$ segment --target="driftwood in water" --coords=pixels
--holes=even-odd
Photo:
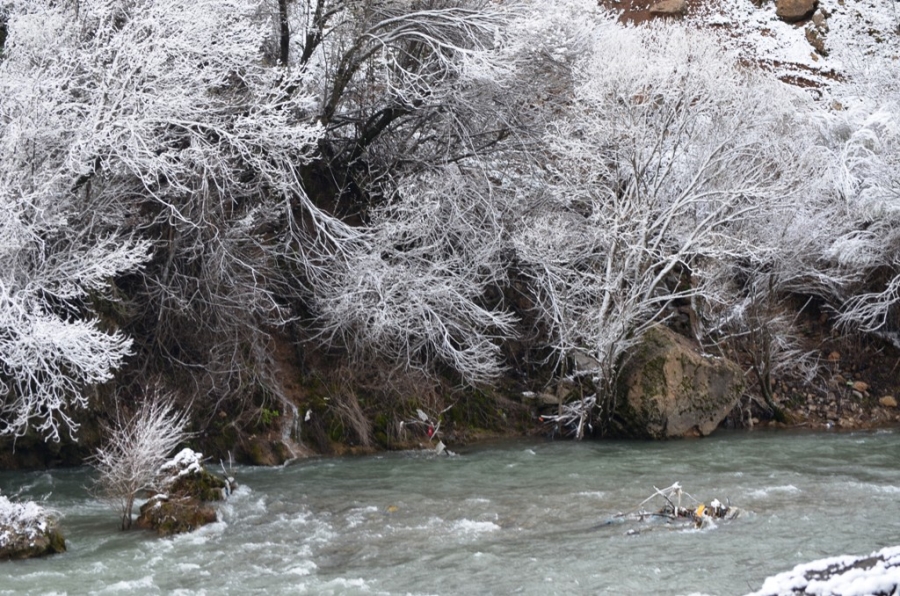
[[[628,521],[661,521],[667,523],[685,522],[699,528],[708,527],[716,520],[729,520],[738,517],[741,513],[740,509],[722,503],[718,499],[714,499],[707,504],[698,500],[683,490],[678,482],[662,490],[654,486],[654,493],[642,502],[632,511],[618,514],[603,525]],[[644,506],[653,500],[662,501],[661,508],[650,511],[646,510]],[[627,534],[637,534],[641,531],[633,528]],[[681,506],[684,500],[690,501],[691,506]]]

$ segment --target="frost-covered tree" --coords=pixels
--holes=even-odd
[[[499,305],[487,303],[486,294],[505,282],[504,233],[489,187],[456,170],[448,167],[437,172],[405,179],[389,204],[373,211],[368,233],[347,256],[333,283],[318,288],[323,331],[333,341],[338,337],[360,358],[378,357],[404,369],[419,369],[431,374],[438,367],[447,367],[467,383],[476,384],[494,381],[503,367],[499,343],[513,335],[513,317]]]
[[[505,243],[501,219],[484,160],[501,152],[503,139],[522,126],[504,104],[510,73],[505,26],[516,16],[508,7],[476,0],[411,2],[314,3],[317,10],[303,13],[303,3],[295,4],[295,17],[312,32],[295,38],[291,59],[324,71],[320,117],[326,131],[320,146],[322,159],[310,166],[316,180],[328,180],[312,189],[335,203],[337,209],[360,222],[360,236],[347,244],[327,276],[310,283],[319,336],[348,348],[354,358],[376,359],[400,370],[445,371],[469,384],[493,380],[503,367],[499,345],[511,332],[511,316],[484,297],[501,284],[506,272],[501,255]],[[315,16],[329,5],[328,19]]]
[[[11,19],[7,63],[39,65],[45,90],[41,97],[51,115],[72,122],[70,133],[39,139],[63,153],[64,162],[74,173],[68,187],[81,208],[97,205],[95,219],[153,242],[152,257],[140,275],[119,279],[118,290],[130,299],[130,311],[123,317],[146,366],[189,376],[195,391],[227,397],[260,383],[276,390],[268,346],[269,331],[290,318],[276,294],[284,279],[275,262],[284,256],[311,267],[314,244],[307,241],[298,257],[296,238],[301,227],[308,237],[339,236],[344,226],[311,204],[303,190],[299,171],[315,148],[321,128],[314,120],[307,70],[278,67],[267,50],[271,37],[270,3],[262,0],[94,0],[74,3],[46,1],[18,3]]]
[[[289,63],[316,73],[317,117],[324,129],[318,157],[306,171],[307,190],[324,204],[348,216],[364,216],[368,206],[394,194],[392,179],[400,174],[438,165],[484,151],[509,132],[496,122],[497,109],[488,101],[476,101],[478,80],[485,81],[496,71],[511,7],[481,0],[390,0],[384,1],[304,0],[287,4]]]
[[[531,198],[527,214],[517,224],[513,239],[519,264],[529,281],[550,343],[561,362],[575,354],[576,373],[590,377],[600,393],[597,405],[605,415],[614,407],[616,372],[623,358],[648,327],[665,319],[674,300],[697,301],[716,298],[704,268],[721,260],[753,259],[761,249],[747,232],[787,207],[810,171],[804,152],[792,141],[791,128],[795,97],[781,86],[749,73],[716,41],[676,26],[624,29],[607,18],[598,22],[593,44],[574,69],[577,83],[572,104],[546,133],[546,157],[542,184]],[[583,417],[595,415],[585,407]]]
[[[35,3],[19,3],[7,7],[9,33],[0,67],[0,243],[0,435],[20,435],[32,427],[49,440],[58,440],[61,429],[71,432],[77,427],[71,416],[72,406],[86,406],[85,387],[109,380],[131,348],[131,340],[98,320],[94,306],[113,298],[109,281],[115,276],[136,270],[147,258],[148,244],[118,230],[124,214],[91,192],[77,146],[87,125],[84,111],[71,101],[74,82],[64,57],[71,58],[69,45],[77,36],[63,12]]]
[[[894,83],[900,71],[896,60],[867,57],[850,69],[852,76],[835,87],[836,107],[820,118],[823,140],[834,154],[835,201],[839,207],[841,228],[823,257],[853,282],[846,284],[837,300],[831,300],[839,312],[839,320],[847,329],[888,334],[895,342],[900,325],[900,235],[897,228],[900,223],[900,96]]]

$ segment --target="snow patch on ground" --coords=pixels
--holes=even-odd
[[[819,55],[807,40],[807,28],[814,26],[808,22],[788,24],[777,17],[775,1],[765,1],[759,8],[747,0],[712,0],[692,8],[684,18],[685,25],[719,32],[725,46],[736,49],[743,59],[759,64],[782,79],[816,87],[825,94],[829,85],[844,76],[848,70],[858,68],[873,56],[894,60],[900,59],[900,24],[894,3],[888,0],[820,0],[819,7],[826,15],[827,32],[823,34],[827,55]]]

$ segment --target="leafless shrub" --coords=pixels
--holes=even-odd
[[[797,314],[792,314],[784,299],[779,299],[770,277],[763,276],[750,286],[744,299],[719,313],[717,321],[709,330],[710,335],[716,338],[719,346],[740,357],[740,361],[748,366],[748,380],[755,385],[764,402],[763,407],[773,412],[777,418],[781,411],[776,401],[775,383],[779,378],[788,376],[802,379],[806,383],[812,383],[819,372],[817,351],[805,349],[796,327]]]
[[[341,423],[345,430],[355,435],[361,446],[368,447],[372,445],[372,434],[371,425],[361,407],[356,392],[350,384],[342,384],[337,391],[330,393],[329,408],[332,413]]]
[[[107,442],[94,453],[89,462],[97,471],[99,476],[94,487],[96,494],[111,504],[121,514],[121,529],[126,530],[131,527],[133,504],[140,491],[160,489],[160,470],[170,453],[191,434],[186,431],[189,418],[186,410],[178,410],[173,396],[157,391],[148,395],[134,414],[126,418],[119,412],[114,426],[107,429],[108,435]]]

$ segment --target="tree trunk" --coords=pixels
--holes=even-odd
[[[125,506],[123,512],[121,529],[124,531],[130,529],[132,522],[132,512],[134,500],[134,494],[130,494],[127,498]]]
[[[278,0],[279,8],[279,25],[280,29],[279,42],[279,58],[282,66],[287,66],[289,61],[289,56],[290,34],[288,16],[288,0]]]

